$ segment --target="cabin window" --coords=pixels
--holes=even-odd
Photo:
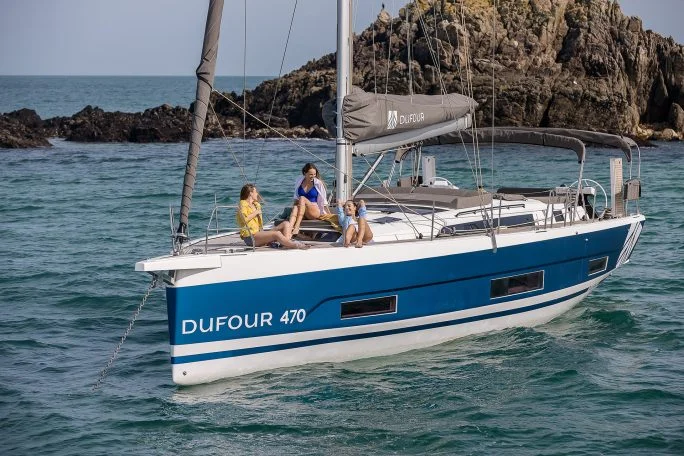
[[[531,273],[491,280],[490,296],[492,299],[515,294],[541,289],[543,288],[544,275],[544,271],[537,271]]]
[[[554,221],[559,222],[565,221],[564,220],[564,216],[562,211],[560,210],[554,210],[553,213]]]
[[[534,226],[535,224],[533,214],[524,214],[522,215],[518,215],[499,218],[493,220],[493,227],[511,227]],[[461,232],[477,230],[483,230],[490,225],[481,220],[475,221],[458,224],[443,227],[440,231],[440,234],[451,235]]]
[[[606,270],[607,266],[608,257],[601,257],[603,258],[594,259],[589,261],[588,272],[589,275],[595,274]]]
[[[341,318],[345,319],[349,318],[362,317],[392,313],[396,313],[397,295],[375,298],[362,300],[343,302],[341,305]]]

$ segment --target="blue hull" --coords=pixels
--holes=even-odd
[[[202,343],[240,341],[240,345],[202,350],[198,353],[172,353],[172,364],[177,365],[253,355],[341,342],[356,341],[460,325],[534,311],[578,299],[629,257],[640,232],[624,225],[588,233],[500,248],[494,253],[492,249],[417,260],[387,263],[256,279],[183,287],[167,287],[167,295],[170,341],[174,348]],[[492,298],[492,280],[540,271],[544,279],[538,289]],[[341,318],[342,303],[391,296],[395,304],[391,312],[353,318]],[[597,272],[590,271],[590,262],[606,258],[604,267]],[[416,321],[414,325],[385,329],[382,324]],[[354,333],[325,335],[326,330],[354,328]],[[275,343],[263,343],[277,335],[294,337]],[[420,318],[445,315],[440,321],[421,323]],[[313,332],[322,336],[300,340],[295,336]],[[474,315],[448,317],[460,311],[476,311]],[[367,325],[367,331],[357,331]],[[517,302],[521,305],[506,307]]]

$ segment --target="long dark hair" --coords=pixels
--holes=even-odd
[[[305,175],[309,170],[314,169],[316,172],[316,176],[314,176],[318,179],[320,179],[320,174],[318,168],[312,163],[306,163],[302,169],[302,174]]]
[[[315,164],[311,163],[307,163],[303,166],[302,170],[302,174],[305,175],[309,170],[313,169],[317,172],[315,178],[319,180],[326,191],[327,193],[327,187],[323,179],[321,178],[320,173],[318,169]]]
[[[249,183],[243,186],[240,192],[240,200],[247,200],[252,190],[256,188],[257,187],[253,184]]]

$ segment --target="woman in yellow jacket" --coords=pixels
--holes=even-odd
[[[300,242],[291,241],[292,231],[291,225],[288,221],[284,221],[270,230],[264,231],[261,206],[258,201],[259,197],[255,184],[246,184],[241,188],[239,207],[237,213],[237,221],[240,228],[240,236],[248,246],[253,246],[257,247],[266,245],[272,242],[279,242],[284,248],[299,249],[308,249],[309,246]]]

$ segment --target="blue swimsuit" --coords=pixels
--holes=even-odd
[[[317,203],[317,201],[319,194],[318,190],[313,185],[311,188],[308,192],[305,192],[301,185],[298,188],[298,190],[297,195],[306,197],[309,201],[313,203]]]

